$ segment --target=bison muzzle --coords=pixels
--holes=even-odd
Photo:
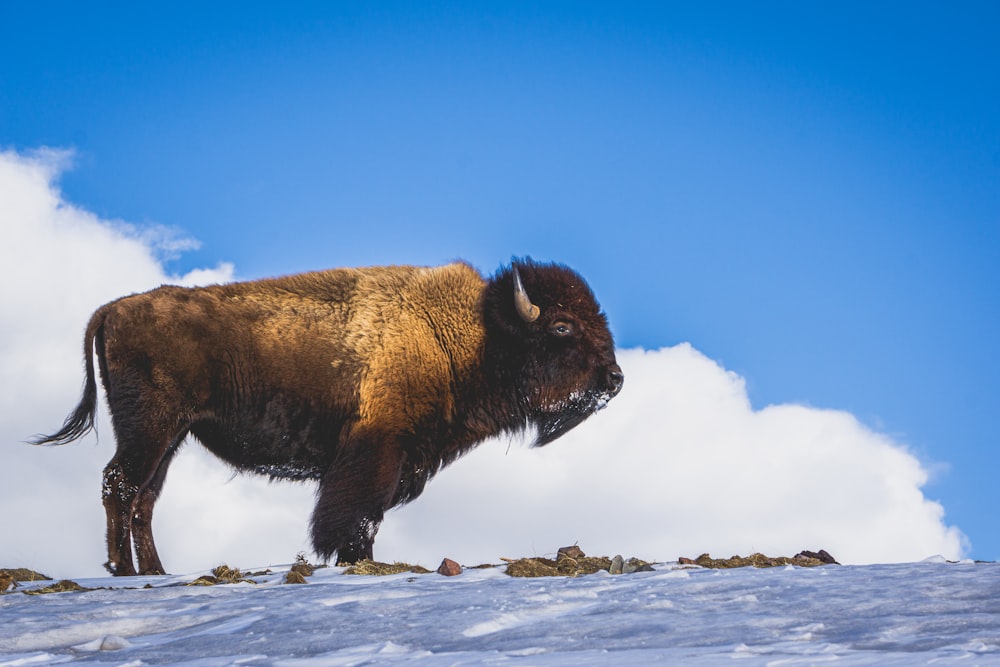
[[[623,386],[606,319],[584,279],[565,266],[518,260],[486,279],[464,262],[433,268],[403,266],[328,270],[272,279],[193,288],[166,286],[105,304],[92,315],[83,340],[86,375],[82,400],[57,433],[36,439],[36,444],[66,444],[93,429],[97,397],[94,362],[96,356],[116,437],[117,451],[104,470],[103,501],[107,517],[108,570],[117,575],[164,573],[151,532],[152,511],[173,456],[189,434],[234,468],[284,479],[317,481],[319,489],[311,526],[313,547],[322,558],[350,562],[372,557],[374,537],[386,510],[419,497],[429,477],[480,442],[498,434],[534,430],[537,445],[548,444],[604,406]]]

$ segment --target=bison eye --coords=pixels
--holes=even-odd
[[[548,328],[551,334],[558,337],[566,337],[572,335],[575,330],[573,324],[565,321],[556,321]]]

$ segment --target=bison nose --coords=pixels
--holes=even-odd
[[[608,369],[607,376],[607,383],[611,396],[617,395],[621,390],[624,380],[624,375],[621,368],[616,363]]]

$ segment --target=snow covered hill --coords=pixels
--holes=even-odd
[[[29,583],[0,596],[0,667],[14,667],[75,662],[128,666],[174,664],[213,667],[217,665],[346,665],[419,663],[425,665],[702,665],[919,664],[1000,665],[1000,564],[924,562],[915,564],[724,570],[682,569],[675,564],[657,564],[655,571],[611,576],[603,572],[575,578],[511,578],[500,568],[465,571],[456,577],[408,573],[384,577],[344,575],[341,568],[318,569],[305,585],[283,584],[287,566],[243,584],[186,587],[199,575],[77,580],[94,591],[23,595],[53,582]]]

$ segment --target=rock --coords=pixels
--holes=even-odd
[[[822,549],[818,552],[813,552],[804,550],[795,556],[796,559],[803,558],[809,558],[818,560],[824,564],[835,564],[839,565],[839,562],[825,550]]]
[[[616,555],[611,561],[609,573],[613,575],[622,574],[629,574],[637,572],[641,572],[654,571],[651,565],[647,562],[637,558],[633,557],[626,560],[620,555]]]
[[[460,564],[448,558],[444,558],[436,572],[444,576],[455,576],[462,573],[462,568]]]
[[[617,555],[612,558],[610,569],[609,568],[609,573],[613,575],[622,574],[624,571],[624,560],[621,555]]]
[[[628,574],[639,572],[645,572],[654,571],[654,568],[648,563],[637,558],[632,557],[623,564],[623,573]]]
[[[578,560],[587,556],[577,545],[570,546],[559,548],[557,552],[557,560],[567,557]]]

